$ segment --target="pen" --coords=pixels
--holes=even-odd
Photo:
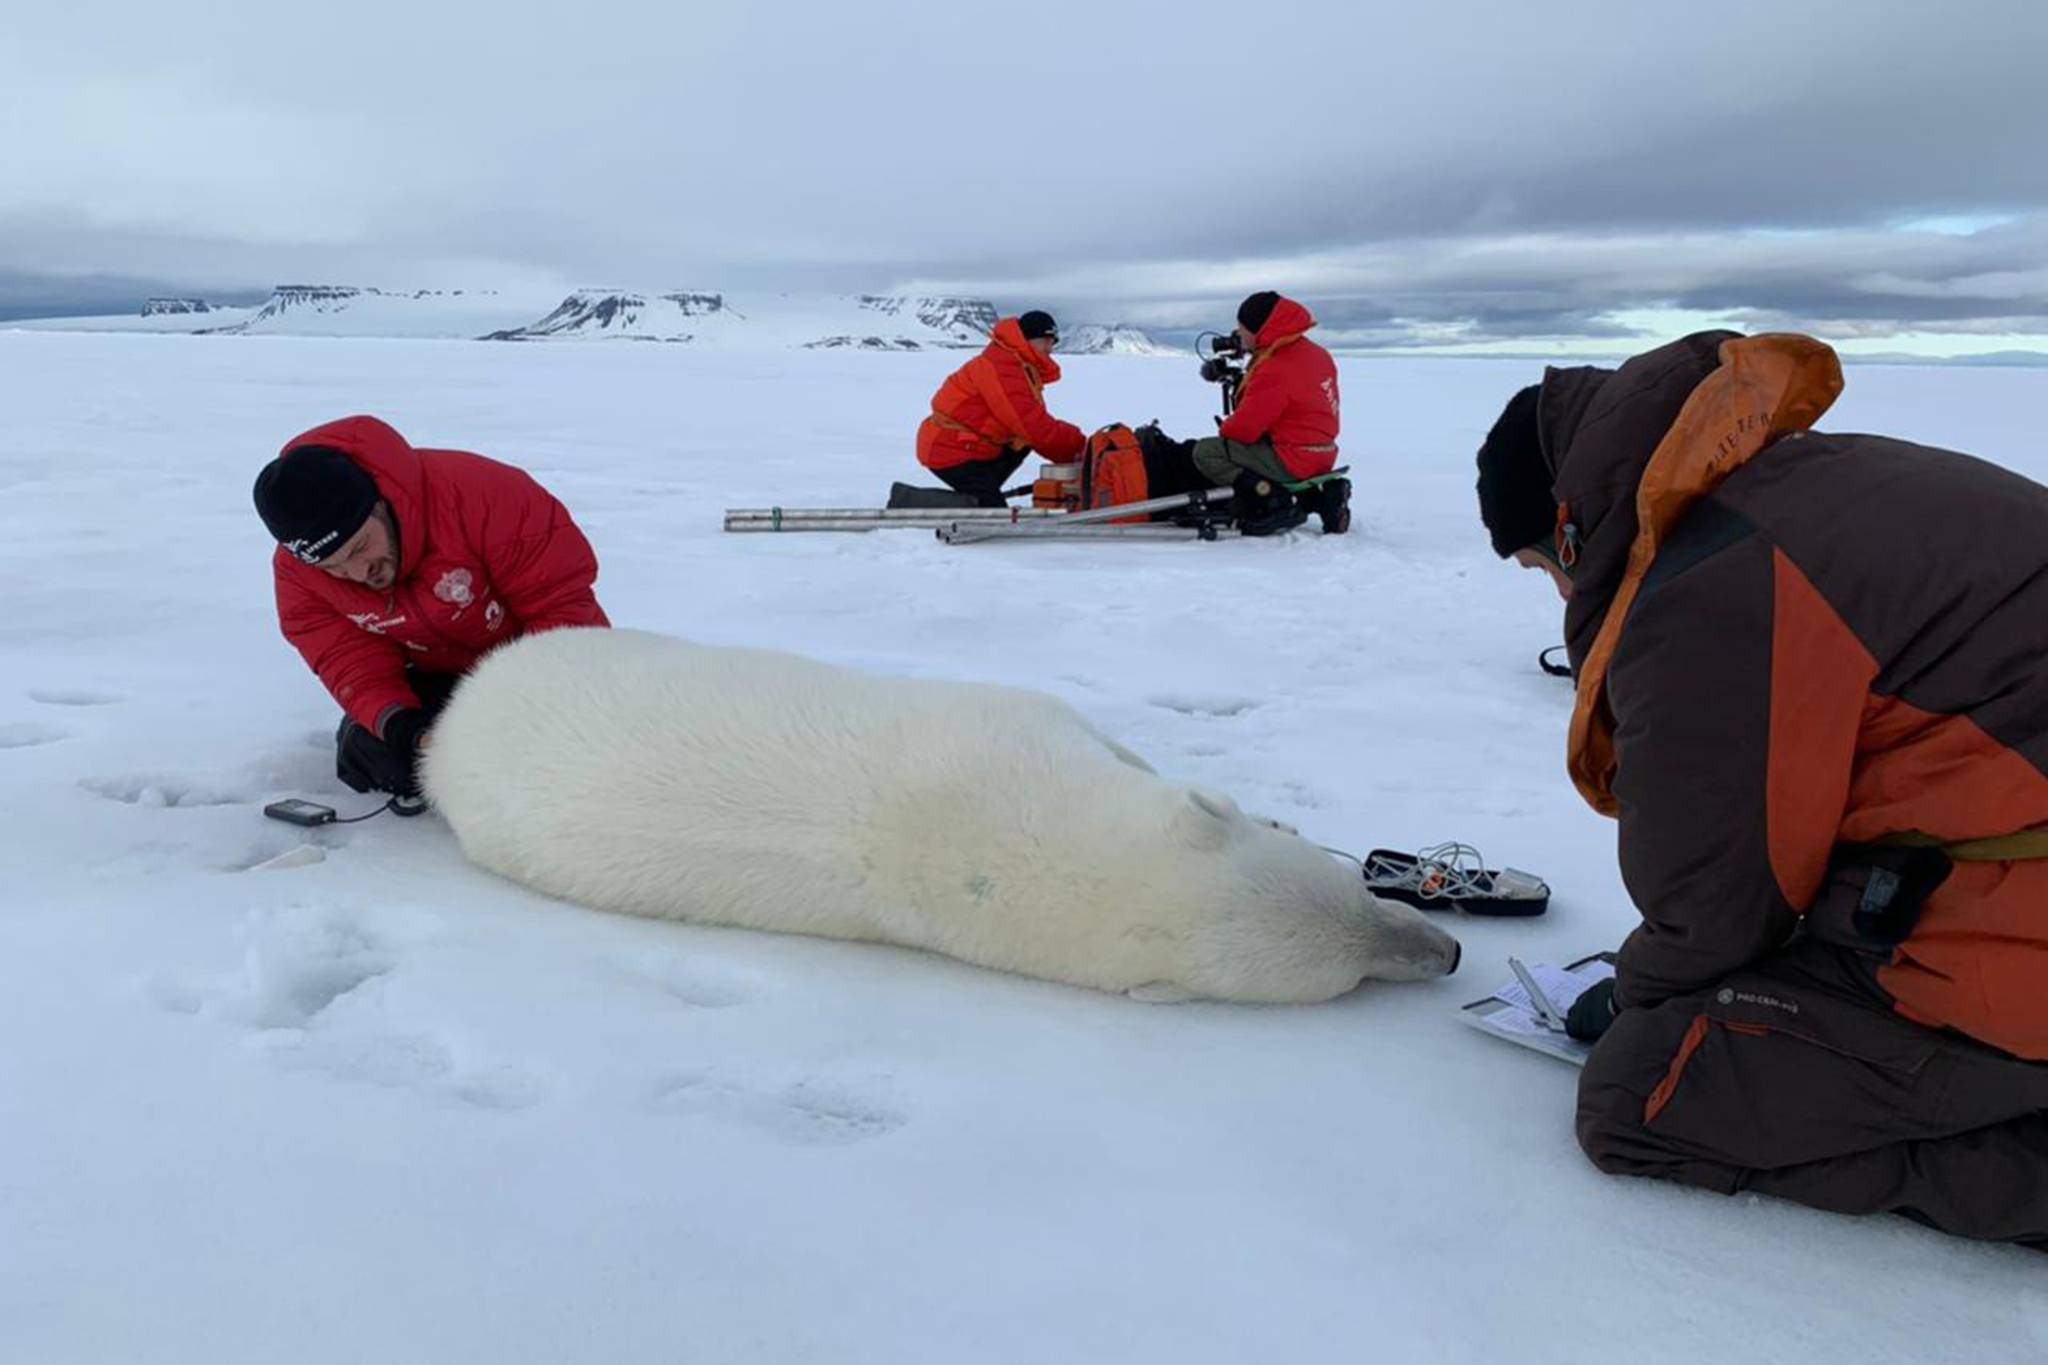
[[[1566,1027],[1564,1019],[1533,977],[1519,960],[1511,956],[1507,960],[1518,980],[1530,997],[1533,1005],[1543,1023],[1554,1031],[1563,1031]]]

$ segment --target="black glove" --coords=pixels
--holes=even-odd
[[[393,794],[408,798],[420,797],[416,768],[421,741],[431,726],[433,717],[423,709],[409,708],[393,713],[384,723],[384,742],[403,771],[392,788]]]
[[[360,725],[345,720],[337,734],[337,777],[353,790],[366,793],[375,791],[414,800],[419,796],[415,767],[420,742],[432,720],[424,710],[410,708],[393,713],[384,723],[384,738],[380,740]]]
[[[1608,978],[1583,991],[1569,1008],[1566,1020],[1566,1030],[1569,1036],[1580,1041],[1597,1041],[1613,1023],[1618,1011],[1614,1000],[1615,980]]]

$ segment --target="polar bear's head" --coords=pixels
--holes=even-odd
[[[1186,989],[1205,997],[1283,1002],[1323,1000],[1347,992],[1366,979],[1401,981],[1440,977],[1454,971],[1460,958],[1459,942],[1415,909],[1371,896],[1357,870],[1294,833],[1245,814],[1226,796],[1197,789],[1184,789],[1169,821],[1171,840],[1185,850],[1203,888],[1195,896],[1201,907],[1189,937]]]

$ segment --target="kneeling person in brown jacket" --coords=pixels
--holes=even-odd
[[[1617,369],[1555,369],[1510,401],[1479,454],[1481,512],[1498,554],[1551,573],[1565,599],[1565,634],[1578,688],[1568,765],[1582,796],[1617,821],[1622,878],[1643,919],[1620,950],[1616,979],[1574,1006],[1573,1031],[1600,1040],[1580,1082],[1578,1138],[1600,1169],[1778,1196],[1843,1213],[1897,1212],[1959,1235],[2048,1245],[2048,668],[2048,488],[1979,459],[1882,437],[1812,431],[1843,383],[1834,352],[1808,337],[1707,332],[1652,350]]]

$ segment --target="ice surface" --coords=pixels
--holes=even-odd
[[[1348,538],[1163,545],[940,545],[928,535],[725,536],[723,505],[877,502],[892,479],[913,478],[912,429],[957,356],[0,332],[0,1361],[879,1361],[1803,1361],[2039,1360],[2048,1346],[2048,1264],[2036,1254],[1955,1242],[1897,1219],[1859,1221],[1597,1174],[1572,1143],[1572,1071],[1459,1026],[1457,1008],[1494,984],[1506,955],[1556,962],[1617,942],[1629,923],[1607,825],[1578,804],[1561,769],[1569,690],[1534,665],[1559,628],[1546,581],[1496,563],[1475,523],[1470,453],[1530,363],[1382,359],[1342,363],[1357,523]],[[324,419],[367,410],[424,443],[461,445],[526,465],[568,501],[602,554],[601,596],[616,621],[911,674],[1003,680],[1055,691],[1156,766],[1353,851],[1463,839],[1552,883],[1553,909],[1539,922],[1454,920],[1472,968],[1440,983],[1372,986],[1322,1008],[1148,1006],[889,949],[618,919],[542,900],[468,868],[436,818],[300,830],[262,820],[262,803],[289,794],[363,811],[332,779],[332,706],[278,634],[250,478],[284,439]],[[1857,369],[1832,425],[1951,444],[2042,475],[2040,371]],[[1213,394],[1186,362],[1075,358],[1052,406],[1081,425],[1159,417],[1185,435],[1207,431]]]

